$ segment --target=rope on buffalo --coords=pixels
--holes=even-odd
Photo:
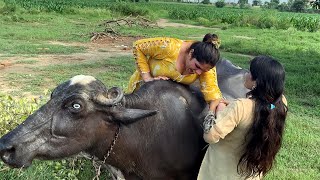
[[[120,132],[120,125],[119,125],[116,132],[112,142],[107,152],[107,154],[104,158],[104,162],[103,160],[104,163],[105,161],[110,155],[112,151],[118,137]]]
[[[113,139],[110,145],[106,156],[104,156],[104,160],[103,161],[98,158],[95,156],[91,156],[85,153],[81,153],[81,156],[86,158],[92,160],[93,166],[95,167],[96,175],[93,179],[94,180],[99,180],[99,177],[101,173],[101,167],[102,167],[108,171],[110,173],[113,180],[124,180],[124,177],[121,171],[117,169],[110,165],[106,164],[105,163],[107,158],[110,156],[113,149],[118,138],[120,131],[120,125],[119,125],[116,131]]]
[[[92,179],[95,180],[95,179],[99,180],[99,178],[101,171],[100,172],[101,166],[108,166],[105,163],[106,159],[110,156],[116,142],[118,138],[120,131],[120,125],[119,125],[112,141],[107,152],[107,154],[108,155],[104,156],[104,160],[102,161],[96,161],[97,165],[98,163],[99,165],[96,169],[96,176]],[[110,166],[108,167],[107,168],[111,174],[112,175],[112,179],[116,180],[121,179],[118,174],[119,173],[114,174],[114,170],[112,168],[114,167]]]

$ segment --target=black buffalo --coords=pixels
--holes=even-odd
[[[57,159],[67,157],[81,152],[85,152],[121,170],[126,179],[196,179],[197,174],[204,154],[205,143],[202,138],[202,119],[201,114],[205,114],[206,104],[201,94],[192,88],[170,81],[155,81],[145,84],[137,91],[132,94],[124,95],[122,91],[118,88],[107,89],[102,82],[90,76],[79,75],[60,85],[54,90],[49,101],[26,119],[23,123],[0,139],[0,156],[5,163],[13,167],[28,167],[34,159]],[[245,89],[242,84],[245,71],[237,68],[225,61],[221,61],[217,66],[219,83],[224,96],[231,98],[244,97]],[[223,72],[219,71],[219,67],[224,68]],[[239,78],[240,80],[232,81]]]

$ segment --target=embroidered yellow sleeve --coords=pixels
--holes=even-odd
[[[205,141],[211,144],[216,143],[221,139],[224,139],[226,135],[233,131],[235,127],[237,127],[240,122],[242,118],[243,105],[241,101],[236,100],[228,105],[223,111],[217,113],[217,119],[215,120],[216,124],[210,129],[209,133],[203,135]]]
[[[136,41],[133,45],[133,53],[137,66],[141,73],[145,73],[150,72],[150,68],[148,64],[148,60],[151,59],[156,59],[160,60],[170,56],[171,47],[171,43],[170,38],[150,38],[148,39],[143,39]]]
[[[209,71],[201,74],[199,78],[200,82],[201,90],[204,95],[206,101],[209,102],[213,100],[219,99],[222,98],[222,94],[218,86],[218,84],[216,72],[216,66]]]

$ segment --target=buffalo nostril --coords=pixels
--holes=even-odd
[[[4,147],[6,148],[1,147],[0,152],[1,159],[5,162],[9,162],[7,161],[9,160],[11,155],[14,154],[15,150],[16,149],[12,146],[8,146],[10,147]]]

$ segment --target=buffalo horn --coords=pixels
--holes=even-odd
[[[114,87],[110,89],[109,89],[106,93],[100,94],[96,97],[96,101],[101,104],[109,106],[112,105],[114,105],[120,102],[122,99],[124,95],[123,91],[119,88],[118,87]]]

